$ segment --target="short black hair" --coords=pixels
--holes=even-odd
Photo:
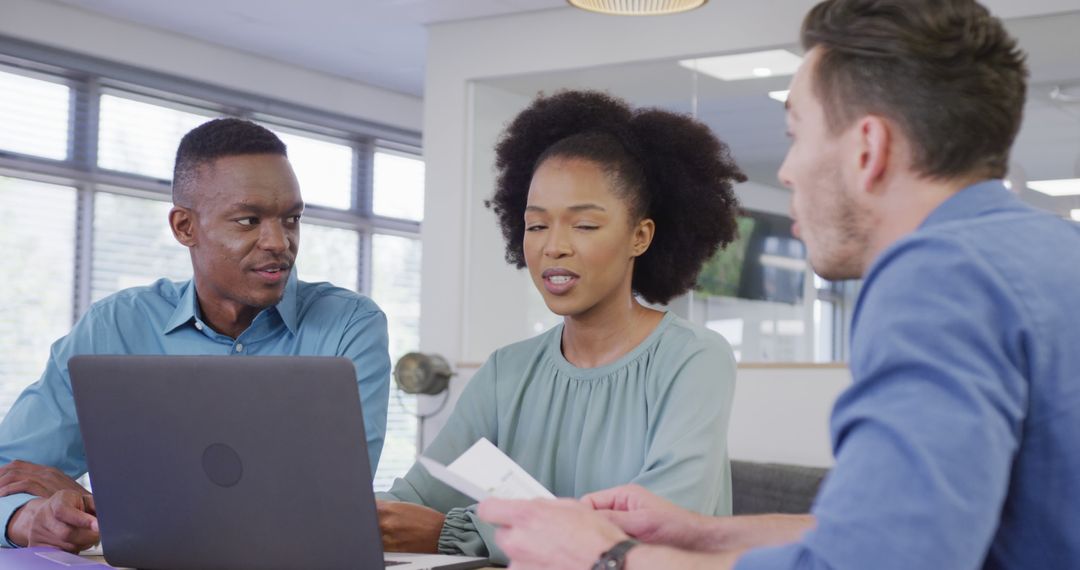
[[[999,178],[1006,174],[1011,147],[1021,124],[1028,72],[1024,54],[997,18],[975,0],[827,0],[813,7],[803,22],[801,37],[804,49],[822,48],[814,75],[814,92],[823,103],[830,128],[835,134],[863,114],[879,114],[897,122],[913,145],[915,171],[930,178],[948,179],[975,175]]]
[[[173,204],[191,208],[190,195],[199,167],[220,158],[231,156],[258,154],[275,154],[287,157],[286,146],[271,130],[250,121],[233,118],[217,118],[202,124],[188,132],[181,140],[177,150],[174,168],[172,188]]]
[[[633,109],[624,101],[602,92],[567,90],[548,96],[541,94],[506,127],[496,147],[497,186],[493,197],[485,203],[495,211],[505,241],[507,262],[519,268],[525,267],[523,241],[525,228],[524,215],[531,180],[537,168],[548,158],[573,158],[587,160],[601,166],[625,199],[634,218],[652,218],[657,229],[649,249],[636,259],[631,288],[648,302],[664,303],[692,288],[704,262],[721,246],[730,243],[737,235],[736,215],[739,207],[731,183],[747,179],[736,165],[727,146],[716,138],[709,128],[691,117],[659,109]]]

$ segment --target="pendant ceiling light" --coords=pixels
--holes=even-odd
[[[599,13],[621,15],[659,15],[683,12],[698,8],[705,4],[708,0],[567,0],[570,5],[585,10]]]

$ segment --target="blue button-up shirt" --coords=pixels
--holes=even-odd
[[[124,290],[94,304],[67,335],[54,343],[43,376],[23,392],[0,424],[0,465],[18,459],[59,468],[74,479],[87,471],[84,448],[77,421],[67,364],[70,357],[81,354],[270,355],[343,356],[354,361],[362,404],[371,469],[376,469],[383,444],[388,403],[390,366],[386,317],[373,301],[356,293],[325,283],[300,283],[292,273],[280,303],[261,312],[237,339],[218,333],[202,320],[192,281],[177,283],[162,279],[149,286]],[[0,522],[6,526],[13,512],[34,497],[25,493],[0,498]]]
[[[818,524],[796,544],[748,552],[737,569],[1049,569],[1080,568],[1080,366],[1080,227],[1023,204],[997,180],[966,188],[935,209],[918,230],[884,251],[868,270],[853,318],[851,369],[855,384],[837,400],[830,424],[836,463],[812,509]]]

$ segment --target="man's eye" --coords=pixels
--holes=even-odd
[[[258,224],[258,218],[252,217],[247,217],[245,218],[241,218],[235,221],[241,225],[246,226],[252,226]]]
[[[300,222],[301,216],[302,215],[295,215],[287,218],[287,222],[291,224],[296,224]]]

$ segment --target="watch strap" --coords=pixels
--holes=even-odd
[[[592,567],[592,570],[622,570],[625,566],[625,558],[628,551],[635,546],[639,544],[638,540],[630,539],[619,542],[610,549],[602,554]]]

